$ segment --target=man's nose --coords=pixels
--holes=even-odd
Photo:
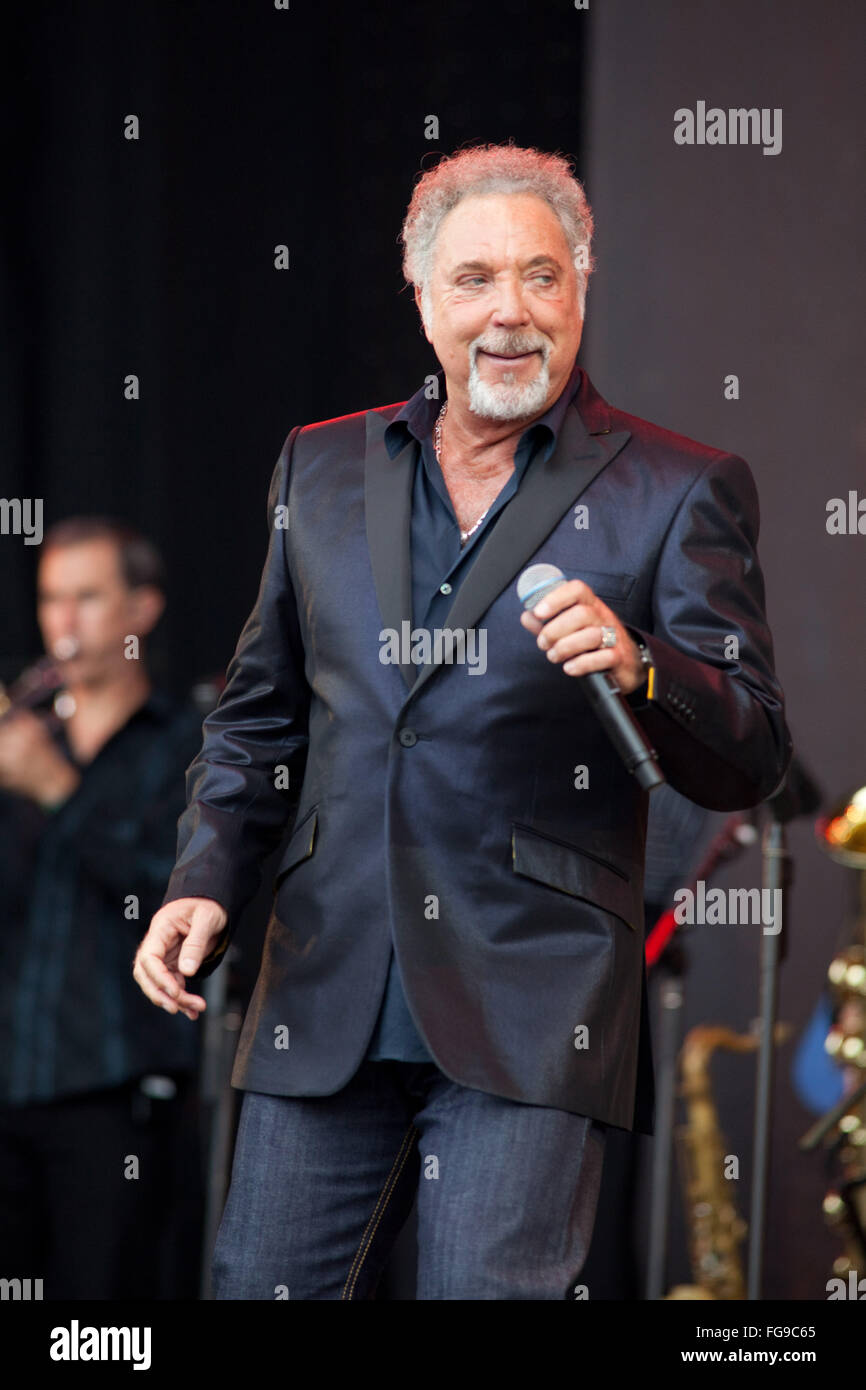
[[[59,642],[66,644],[73,642],[78,643],[78,630],[77,615],[74,603],[59,606],[52,611],[50,620],[43,623],[43,636],[45,643],[53,648]]]
[[[524,297],[522,283],[514,280],[507,280],[497,284],[497,299],[492,318],[494,323],[511,326],[524,325],[530,323],[530,316]]]

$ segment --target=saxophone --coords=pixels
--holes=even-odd
[[[665,1297],[672,1300],[743,1300],[747,1289],[739,1250],[749,1228],[737,1209],[735,1181],[725,1177],[726,1143],[720,1127],[710,1079],[710,1060],[716,1048],[739,1052],[755,1051],[759,1041],[757,1034],[738,1034],[723,1025],[703,1025],[689,1030],[680,1053],[681,1095],[686,1101],[686,1123],[675,1132],[683,1180],[691,1266],[695,1283],[675,1286]],[[777,1023],[773,1040],[782,1042],[791,1031],[787,1024]]]
[[[828,1223],[843,1239],[845,1250],[834,1262],[833,1275],[844,1278],[852,1274],[857,1281],[866,1274],[866,1094],[863,1087],[866,1070],[866,786],[847,795],[815,825],[819,843],[836,862],[859,871],[853,883],[855,895],[853,940],[833,958],[828,971],[828,982],[834,1005],[834,1020],[825,1042],[825,1049],[844,1070],[844,1098],[799,1142],[802,1150],[814,1149],[822,1138],[832,1150],[838,1166],[838,1177],[824,1198],[823,1209]]]

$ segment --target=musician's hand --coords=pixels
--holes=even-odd
[[[81,774],[59,749],[44,721],[30,710],[20,709],[5,716],[0,723],[0,786],[7,790],[30,798],[46,808],[55,807],[67,799],[77,788],[81,780]]]
[[[185,991],[185,978],[195,975],[202,962],[213,950],[228,920],[227,912],[217,901],[207,898],[191,897],[178,899],[165,904],[153,917],[146,935],[140,944],[134,961],[133,976],[146,996],[153,1002],[173,1014],[179,1010],[194,1021],[206,1007],[206,1001],[200,996]]]
[[[616,615],[583,581],[573,580],[558,584],[534,609],[521,613],[520,623],[537,637],[538,644],[552,662],[561,663],[566,674],[579,677],[594,671],[609,670],[624,694],[631,693],[643,684],[646,676],[639,649]],[[616,634],[616,645],[606,648],[601,647],[602,625],[613,627]]]

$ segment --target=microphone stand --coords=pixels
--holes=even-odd
[[[821,794],[796,756],[781,787],[766,803],[769,813],[762,838],[763,888],[779,895],[778,932],[764,932],[760,958],[759,999],[759,1043],[755,1100],[751,1201],[748,1245],[747,1300],[761,1300],[771,1139],[772,1090],[775,1061],[774,1042],[778,1001],[779,970],[787,952],[786,924],[788,891],[793,878],[785,827],[788,822],[800,816],[813,814],[820,804]]]
[[[652,1160],[647,1281],[646,1300],[663,1300],[666,1283],[667,1240],[670,1218],[675,1123],[677,1059],[682,1041],[687,963],[687,955],[681,939],[669,944],[659,965],[665,974],[660,987],[659,1039],[656,1094],[656,1131]]]
[[[778,1001],[779,968],[786,954],[785,927],[787,889],[791,880],[791,863],[787,848],[784,823],[771,812],[762,837],[763,887],[774,893],[779,889],[781,908],[776,933],[763,933],[760,961],[759,1000],[759,1043],[755,1099],[751,1205],[750,1211],[747,1283],[747,1300],[761,1299],[767,1192],[769,1176],[773,1078],[775,1066],[774,1040]]]

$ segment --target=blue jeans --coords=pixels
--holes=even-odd
[[[565,1111],[514,1102],[456,1084],[431,1063],[364,1060],[350,1082],[334,1096],[299,1098],[245,1092],[242,1104],[230,1188],[214,1252],[213,1289],[217,1300],[312,1300],[371,1299],[416,1195],[418,1200],[417,1300],[571,1300],[588,1250],[599,1191],[606,1125]]]

